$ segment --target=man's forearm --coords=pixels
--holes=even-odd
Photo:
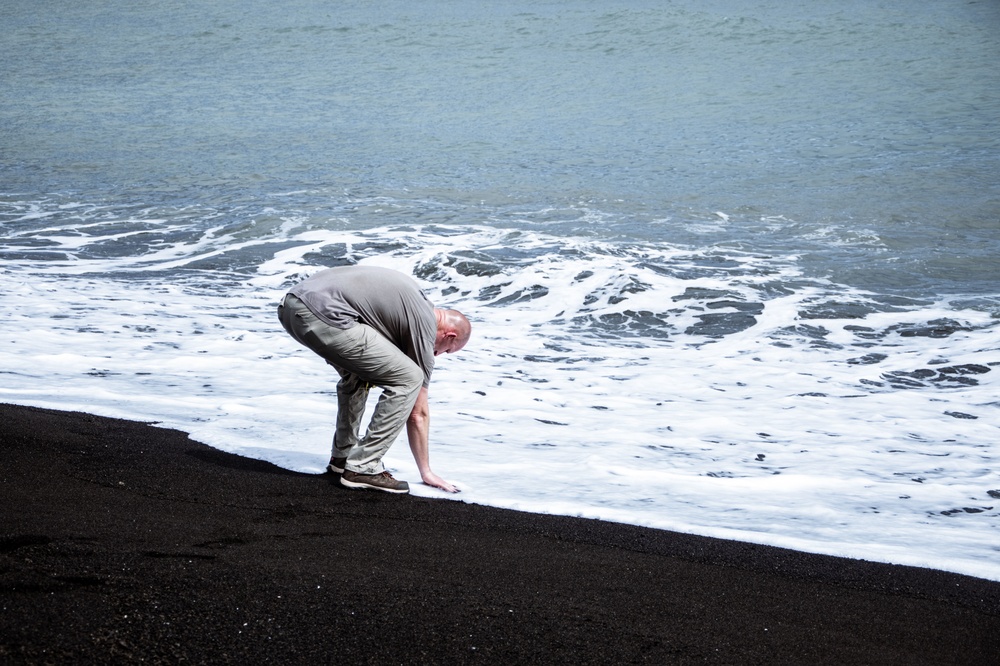
[[[429,424],[430,416],[426,388],[422,388],[406,425],[407,433],[410,449],[422,478],[431,471],[429,460]]]
[[[410,448],[423,482],[431,486],[443,489],[449,492],[459,492],[458,488],[439,477],[431,470],[429,459],[429,425],[430,419],[428,397],[426,388],[422,388],[415,405],[407,422],[407,434]]]

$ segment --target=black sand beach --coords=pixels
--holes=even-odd
[[[455,502],[339,489],[333,475],[304,475],[211,449],[175,431],[83,414],[0,405],[3,509],[0,539],[0,658],[3,663],[419,663],[882,664],[1000,664],[1000,584],[943,572],[849,560],[589,520],[527,514]]]

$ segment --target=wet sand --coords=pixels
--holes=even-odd
[[[817,664],[992,664],[1000,659],[1000,583],[939,571],[857,561],[584,519],[529,514],[450,501],[340,489],[334,475],[307,475],[211,449],[176,431],[91,415],[0,405],[2,460],[0,475],[0,661],[7,663],[367,663],[390,664],[482,663]]]

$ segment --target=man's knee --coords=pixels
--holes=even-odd
[[[422,386],[424,377],[422,370],[414,364],[406,368],[405,372],[401,378],[401,384],[405,389],[407,393],[419,391]]]

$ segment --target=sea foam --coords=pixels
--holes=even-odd
[[[4,328],[2,400],[148,421],[186,431],[203,443],[303,472],[324,472],[335,415],[335,372],[285,334],[274,315],[277,302],[290,285],[327,265],[361,263],[390,267],[415,276],[435,304],[462,309],[474,321],[474,337],[465,351],[438,359],[431,391],[433,468],[463,491],[453,496],[413,482],[415,494],[525,510],[603,519],[857,558],[940,568],[1000,581],[1000,476],[997,471],[999,329],[989,308],[885,297],[802,275],[795,256],[546,235],[542,230],[416,225],[353,230],[318,227],[291,216],[270,221],[266,232],[206,226],[172,241],[154,216],[104,224],[94,220],[95,210],[40,226],[46,209],[22,211],[36,225],[22,235],[40,255],[5,264],[0,275]],[[404,441],[396,443],[385,461],[401,478],[420,479]],[[140,250],[120,248],[133,234],[147,244]]]

